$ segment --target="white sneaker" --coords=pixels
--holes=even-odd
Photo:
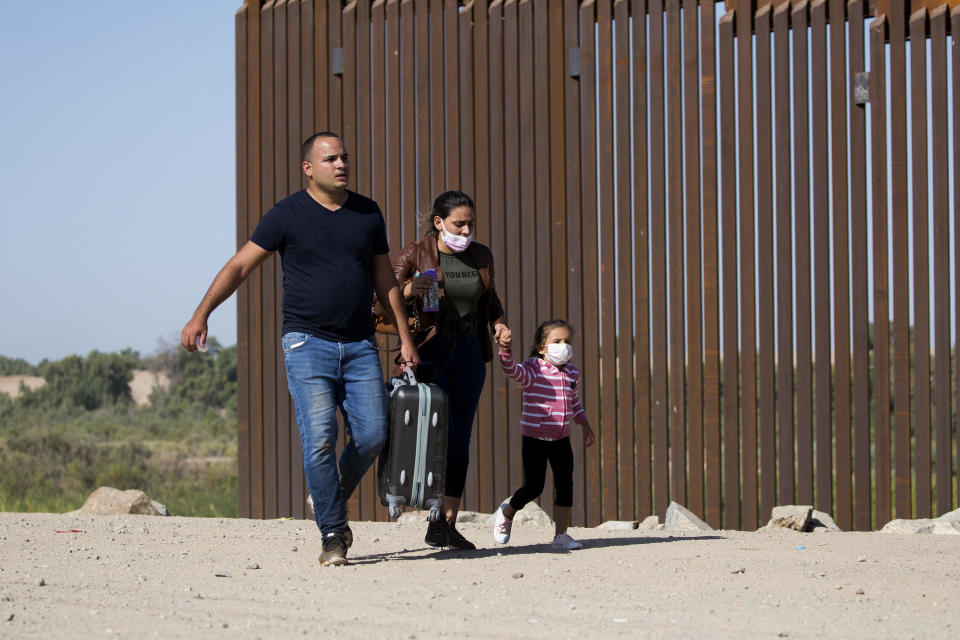
[[[563,550],[575,550],[582,549],[583,547],[582,543],[574,539],[565,532],[556,535],[552,543],[552,548]]]
[[[504,515],[504,507],[509,503],[505,502],[497,509],[493,530],[493,536],[496,542],[503,544],[509,542],[513,521],[509,519]]]

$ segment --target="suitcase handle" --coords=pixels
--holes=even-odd
[[[399,376],[391,377],[387,384],[389,392],[391,393],[399,387],[405,385],[405,384],[416,385],[418,382],[411,367],[405,366]]]

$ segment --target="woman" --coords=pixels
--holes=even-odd
[[[469,460],[469,447],[474,417],[486,374],[486,365],[493,357],[490,330],[492,326],[496,338],[505,327],[502,306],[495,290],[493,258],[488,247],[472,241],[476,220],[474,204],[470,197],[459,191],[447,191],[436,198],[426,226],[429,230],[421,241],[408,243],[392,263],[406,301],[416,303],[422,326],[436,326],[437,334],[420,347],[420,377],[437,384],[447,393],[449,405],[449,432],[443,508],[445,517],[428,525],[425,541],[430,546],[472,549],[476,547],[458,532],[455,525],[464,488]],[[423,311],[424,294],[439,295],[439,311]],[[435,269],[436,279],[430,273]]]

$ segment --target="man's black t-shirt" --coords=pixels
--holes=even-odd
[[[375,201],[348,191],[348,201],[339,209],[333,212],[318,203],[304,189],[280,201],[262,218],[251,237],[251,241],[267,251],[280,251],[283,275],[283,333],[302,332],[329,340],[350,342],[368,338],[373,332],[370,313],[373,289],[372,260],[374,255],[386,254],[389,250],[382,213]]]

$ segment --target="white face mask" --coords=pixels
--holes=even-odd
[[[441,219],[441,238],[446,245],[454,252],[457,253],[463,252],[472,243],[473,234],[466,236],[452,234],[447,231]]]
[[[546,351],[544,355],[548,361],[558,367],[564,364],[570,360],[572,356],[572,345],[565,343],[551,343],[546,345]]]

